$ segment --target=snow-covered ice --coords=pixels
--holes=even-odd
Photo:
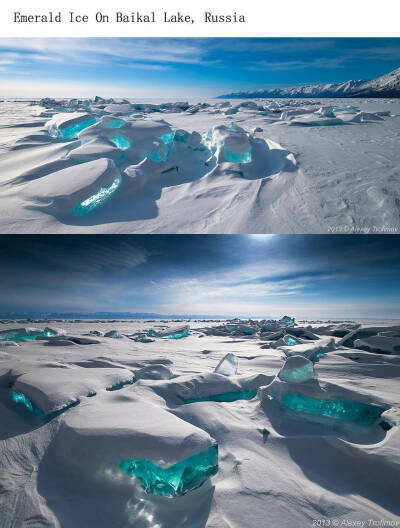
[[[49,98],[32,102],[0,101],[0,231],[14,233],[36,232],[67,233],[312,233],[397,232],[400,227],[397,171],[400,164],[399,137],[399,99],[300,99],[214,100],[185,102],[106,100],[97,97],[92,100],[56,100]]]
[[[268,525],[284,527],[309,526],[314,518],[337,522],[400,521],[397,485],[400,476],[399,429],[400,322],[333,321],[296,321],[289,317],[278,320],[70,320],[0,321],[0,509],[2,526],[47,526],[67,528],[109,527],[168,528],[251,528]]]

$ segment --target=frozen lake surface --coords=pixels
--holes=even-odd
[[[162,101],[116,101],[99,99],[95,100],[42,101],[42,107],[27,101],[4,101],[0,103],[0,230],[5,233],[367,233],[397,233],[399,229],[400,99],[297,99],[215,100],[182,102]]]
[[[238,528],[270,525],[287,528],[310,526],[314,520],[341,521],[398,521],[399,433],[400,322],[302,321],[294,324],[289,316],[278,321],[233,320],[229,321],[136,320],[122,321],[65,320],[7,321],[0,322],[0,509],[2,526],[34,526],[72,528],[102,527],[177,528]]]

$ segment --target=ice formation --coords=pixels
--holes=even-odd
[[[79,403],[81,399],[91,393],[96,393],[107,388],[113,390],[120,388],[135,379],[131,371],[121,368],[98,368],[86,369],[78,367],[72,368],[57,368],[37,367],[31,371],[18,376],[12,384],[11,397],[16,403],[22,403],[29,409],[45,420],[51,419],[60,413]]]
[[[291,346],[299,344],[299,341],[293,337],[289,335],[284,335],[283,337],[284,343],[290,346]]]
[[[279,378],[285,381],[295,383],[300,383],[314,379],[316,377],[313,363],[308,359],[303,356],[295,355],[287,358],[284,365],[278,374]]]
[[[18,328],[4,331],[0,331],[0,340],[18,341],[23,340],[35,340],[42,337],[52,337],[57,334],[51,329],[47,328],[43,329],[27,328]]]
[[[309,342],[304,342],[300,344],[292,345],[282,345],[277,348],[283,350],[287,357],[297,355],[301,355],[313,362],[317,362],[322,355],[328,352],[335,350],[336,346],[334,339],[335,338],[326,337]]]
[[[73,208],[72,212],[77,216],[83,216],[88,214],[105,203],[113,194],[119,187],[122,180],[120,176],[117,176],[110,185],[105,187],[101,187],[98,191],[81,202]]]
[[[192,320],[188,339],[161,340],[162,334],[181,333],[188,321],[151,320],[107,321],[58,321],[65,329],[53,328],[50,322],[35,321],[11,323],[0,320],[2,342],[15,344],[0,351],[1,485],[8,491],[0,496],[0,507],[4,518],[22,526],[28,518],[38,518],[42,524],[114,526],[142,525],[177,527],[184,520],[186,525],[222,524],[234,514],[239,526],[262,524],[266,514],[278,515],[283,528],[307,523],[316,510],[333,513],[340,519],[350,516],[397,515],[398,445],[400,414],[397,395],[398,358],[394,349],[400,334],[400,326],[373,326],[352,322],[295,321],[291,327],[283,320]],[[240,359],[240,375],[228,361],[230,376],[212,371],[216,364],[227,352]],[[15,331],[19,334],[46,334],[30,340],[11,341],[5,338]],[[359,340],[386,349],[386,353],[361,350]],[[161,335],[144,344],[137,338],[146,338],[151,328]],[[320,351],[330,351],[313,365],[313,360]],[[300,342],[295,345],[285,344],[285,336]],[[321,503],[321,494],[328,493],[330,501]],[[105,338],[118,332],[122,339]],[[35,414],[45,423],[39,424]]]
[[[179,339],[185,337],[189,335],[190,329],[189,325],[183,325],[181,326],[174,327],[163,329],[150,329],[148,333],[149,337],[156,337],[166,339]]]
[[[252,149],[249,136],[244,129],[235,125],[228,126],[223,125],[216,126],[207,133],[205,140],[206,144],[219,163],[226,161],[234,163],[248,163],[252,161]]]
[[[11,398],[15,403],[22,404],[31,412],[38,416],[41,420],[45,422],[49,421],[53,419],[67,410],[79,404],[79,400],[73,401],[65,406],[46,414],[38,407],[24,394],[22,392],[12,391],[11,394]]]
[[[147,402],[134,396],[135,391],[128,388],[121,397],[118,392],[98,394],[95,398],[90,398],[85,405],[77,406],[73,412],[65,414],[54,442],[54,455],[59,463],[91,480],[100,478],[106,480],[108,474],[114,475],[120,471],[135,475],[140,483],[149,493],[172,495],[185,493],[215,473],[218,467],[216,443],[206,432],[190,424],[151,402]]]
[[[216,373],[221,374],[225,376],[231,376],[237,374],[238,366],[238,360],[236,356],[231,353],[227,353],[221,360],[216,367],[215,370]]]
[[[146,103],[97,98],[62,100],[45,98],[40,102],[12,103],[25,112],[37,112],[36,104],[42,104],[41,113],[31,115],[30,134],[22,137],[17,125],[10,121],[16,136],[0,167],[8,175],[3,192],[10,207],[0,207],[0,220],[9,230],[20,229],[28,210],[34,221],[24,224],[27,231],[44,229],[70,232],[79,226],[95,230],[141,232],[222,232],[297,232],[327,230],[327,216],[321,205],[329,208],[330,226],[347,225],[349,217],[370,226],[395,224],[398,214],[390,168],[398,165],[396,150],[388,145],[396,136],[397,109],[391,100],[376,102],[357,100],[350,106],[347,100],[325,101],[292,99],[198,103],[191,105],[186,102]],[[371,141],[380,130],[391,138],[379,145],[389,160],[384,172],[385,193],[376,185],[375,174],[383,170],[372,148],[368,155],[368,170],[360,166],[357,156],[364,156],[364,141]],[[106,159],[115,165],[115,176],[109,181],[99,181],[83,192],[92,163]],[[345,174],[328,197],[326,177],[330,172]],[[362,178],[367,188],[361,204],[357,200],[357,186],[348,184]],[[292,152],[283,148],[286,143],[303,156],[301,170]],[[190,220],[184,212],[191,209]],[[297,187],[304,198],[298,199]]]
[[[371,425],[377,422],[385,409],[378,406],[355,401],[343,400],[332,400],[311,398],[301,394],[293,392],[287,392],[282,397],[282,402],[285,407],[297,411],[325,416],[330,418],[346,420],[361,424]]]
[[[61,170],[56,173],[45,176],[38,181],[34,181],[26,185],[23,191],[24,195],[34,204],[31,206],[51,211],[55,214],[71,214],[76,209],[81,215],[84,210],[89,211],[101,204],[119,187],[120,173],[112,160],[105,158],[101,158],[84,164],[84,172],[81,165],[72,166]]]
[[[218,450],[217,446],[211,446],[208,450],[194,455],[186,459],[180,461],[164,469],[150,460],[140,459],[125,459],[120,462],[120,467],[123,472],[135,476],[140,482],[147,492],[159,495],[171,496],[182,495],[198,487],[208,478],[216,474],[218,470]]]
[[[81,131],[90,126],[96,123],[97,119],[93,116],[89,114],[84,114],[77,112],[76,113],[66,114],[57,114],[45,125],[50,135],[63,139],[76,139]]]

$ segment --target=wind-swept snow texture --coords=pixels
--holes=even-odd
[[[30,233],[173,233],[397,233],[400,229],[400,204],[397,175],[400,164],[399,135],[400,99],[242,99],[181,102],[177,103],[103,100],[55,100],[48,98],[32,102],[0,101],[0,232]]]
[[[368,522],[399,523],[400,434],[399,381],[400,374],[399,323],[368,323],[360,321],[296,321],[288,315],[279,320],[221,320],[209,321],[117,320],[0,321],[0,528],[39,527],[74,528],[251,528],[264,526],[309,527],[314,518],[332,526],[368,526]]]

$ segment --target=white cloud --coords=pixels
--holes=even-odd
[[[139,62],[148,62],[157,64],[164,63],[207,64],[211,63],[204,58],[207,53],[207,44],[196,41],[190,44],[179,39],[100,39],[96,38],[84,39],[71,38],[31,39],[7,39],[0,39],[0,55],[3,48],[5,54],[10,49],[20,51],[19,56],[25,60],[40,61],[71,62],[84,64],[114,62],[115,59]]]

